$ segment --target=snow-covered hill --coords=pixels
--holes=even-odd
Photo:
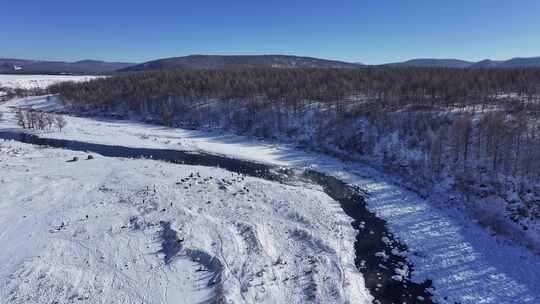
[[[6,75],[0,74],[0,88],[17,89],[44,89],[51,85],[59,82],[70,81],[76,82],[87,81],[95,78],[100,76],[80,76],[58,75]]]
[[[177,69],[181,68],[186,69],[226,69],[249,68],[338,68],[355,69],[361,67],[361,65],[347,62],[308,57],[280,55],[191,55],[190,56],[167,58],[149,61],[141,64],[134,65],[120,70],[123,71],[143,71],[154,70]]]
[[[0,58],[0,73],[8,73],[41,74],[39,73],[52,74],[74,74],[78,75],[93,74],[100,74],[109,73],[119,69],[125,68],[135,64],[134,63],[110,62],[95,60],[82,60],[74,62],[35,60],[22,59],[4,58]]]

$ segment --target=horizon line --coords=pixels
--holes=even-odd
[[[240,57],[259,56],[282,56],[301,57],[341,62],[353,64],[370,65],[384,65],[407,62],[413,60],[457,60],[472,63],[476,63],[487,60],[494,61],[506,61],[514,59],[525,59],[540,58],[540,56],[515,56],[504,58],[495,58],[471,59],[464,59],[456,57],[440,57],[436,56],[430,57],[408,57],[408,59],[399,59],[388,61],[381,63],[367,63],[361,60],[345,60],[337,58],[318,57],[311,55],[302,55],[283,53],[254,53],[250,54],[236,53],[191,53],[193,54],[174,56],[156,57],[152,59],[138,61],[134,61],[119,59],[95,58],[81,57],[83,58],[70,60],[60,59],[26,58],[10,56],[0,56],[0,59],[22,60],[37,61],[61,62],[70,63],[75,63],[83,61],[99,61],[111,63],[127,63],[140,64],[152,61],[175,58],[189,57],[194,56],[236,56]]]

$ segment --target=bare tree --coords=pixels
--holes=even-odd
[[[169,98],[169,102],[162,102],[160,105],[160,115],[163,121],[166,125],[171,125],[172,121],[173,113],[170,108],[169,103],[171,98]]]
[[[55,118],[56,125],[58,128],[60,132],[61,132],[64,127],[67,126],[67,122],[63,116],[61,115],[56,115]]]
[[[21,109],[17,109],[16,114],[15,112],[15,117],[18,125],[26,130],[27,126],[25,115]]]
[[[46,126],[46,118],[47,114],[43,112],[40,112],[40,113],[36,115],[37,119],[37,125],[39,130],[44,130]]]
[[[29,126],[30,129],[36,129],[38,124],[37,122],[38,120],[38,115],[35,110],[30,110],[25,113],[26,115],[27,122]]]
[[[470,114],[467,113],[462,115],[455,119],[452,125],[453,132],[454,148],[456,153],[455,158],[456,163],[458,163],[460,159],[460,153],[464,156],[461,158],[465,167],[468,160],[469,150],[472,132],[472,118]]]
[[[47,113],[44,118],[46,127],[49,131],[51,131],[54,125],[54,114]]]
[[[487,150],[492,157],[492,170],[497,171],[501,155],[502,143],[505,131],[504,125],[505,117],[504,113],[498,112],[492,112],[486,114],[482,119],[482,123],[486,129],[487,145]]]

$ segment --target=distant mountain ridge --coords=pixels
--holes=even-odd
[[[492,61],[492,64],[494,64],[494,67],[505,68],[509,68],[530,67],[540,67],[540,57],[535,57],[521,58],[517,57],[519,58],[513,58],[509,60],[503,61]]]
[[[540,57],[519,57],[500,61],[487,59],[478,62],[474,62],[457,59],[420,58],[399,62],[376,65],[367,65],[342,61],[291,55],[189,55],[189,56],[165,58],[154,60],[139,64],[123,62],[110,62],[95,60],[84,60],[73,62],[17,59],[11,58],[0,58],[0,73],[9,74],[73,74],[77,75],[88,74],[106,74],[116,72],[131,72],[155,70],[180,69],[223,69],[246,68],[280,68],[284,69],[305,68],[316,68],[355,69],[369,67],[429,67],[452,68],[517,68],[540,67]]]
[[[340,61],[288,55],[191,55],[189,56],[168,58],[155,60],[122,69],[122,71],[133,71],[156,70],[184,68],[187,69],[220,69],[243,68],[316,68],[347,68],[354,69],[362,66],[358,64]]]
[[[465,68],[469,67],[475,63],[471,62],[457,59],[441,59],[423,58],[418,59],[413,59],[403,62],[385,64],[386,66],[403,67],[439,67],[460,68]]]
[[[355,69],[370,66],[359,63],[354,63],[310,57],[306,57],[287,55],[192,55],[188,56],[167,58],[149,61],[141,64],[125,68],[119,71],[131,72],[138,71],[173,69],[219,69],[242,68],[254,68],[258,67],[273,68],[338,68]],[[371,66],[410,67],[430,67],[453,68],[515,68],[540,67],[540,57],[532,57],[528,58],[514,58],[504,61],[485,60],[477,62],[455,59],[419,58],[401,62],[391,63]]]
[[[134,63],[116,62],[110,62],[94,60],[83,60],[74,62],[54,61],[17,59],[9,58],[0,58],[0,73],[6,73],[27,74],[34,73],[57,74],[93,74],[108,73],[134,65]]]
[[[487,59],[471,64],[470,68],[496,68],[505,61],[496,61],[488,59]]]
[[[473,62],[456,59],[438,59],[432,58],[414,59],[402,62],[400,62],[385,64],[382,66],[407,67],[435,67],[458,68],[517,68],[540,67],[540,57],[524,57],[522,58],[514,58],[507,60],[498,61],[486,59],[478,62]]]

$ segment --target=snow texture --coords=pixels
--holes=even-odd
[[[0,74],[0,88],[23,89],[44,89],[51,85],[56,83],[68,81],[77,82],[86,81],[97,78],[103,76],[82,76],[60,75],[10,75]]]
[[[432,279],[434,299],[440,303],[540,303],[540,257],[521,247],[515,246],[501,238],[489,234],[481,227],[450,207],[442,208],[393,183],[392,178],[363,165],[346,163],[327,156],[298,150],[290,145],[258,141],[252,138],[147,125],[131,121],[115,121],[100,119],[69,117],[66,132],[43,134],[39,136],[87,141],[99,143],[203,151],[266,163],[299,167],[307,167],[335,176],[348,183],[356,185],[367,191],[369,208],[387,221],[390,229],[409,249],[407,256],[414,266],[413,278],[420,282],[426,279]],[[227,207],[227,216],[212,215],[212,220],[201,217],[185,217],[189,223],[201,221],[200,226],[206,236],[189,237],[190,246],[203,248],[213,254],[219,254],[205,243],[211,234],[209,226],[224,232],[223,225],[236,232],[226,232],[224,237],[234,244],[241,244],[240,240],[253,239],[238,231],[249,231],[248,235],[256,234],[260,244],[243,248],[263,248],[269,264],[285,252],[290,274],[299,274],[309,269],[295,263],[293,267],[290,261],[295,254],[307,251],[303,243],[291,243],[289,239],[282,240],[269,231],[268,225],[263,230],[257,224],[264,222],[274,223],[273,229],[288,229],[293,226],[302,227],[305,236],[322,237],[321,242],[334,249],[336,254],[325,254],[328,259],[341,259],[340,267],[349,271],[348,279],[338,280],[336,272],[331,270],[332,260],[320,261],[320,265],[327,265],[326,273],[334,276],[332,280],[345,286],[363,281],[351,268],[353,234],[341,222],[346,221],[337,207],[331,212],[326,213],[333,203],[315,190],[303,189],[281,189],[276,185],[261,181],[269,186],[256,186],[257,182],[253,180],[251,185],[261,197],[251,199],[259,201],[265,195],[272,197],[283,194],[282,198],[293,205],[302,204],[301,196],[309,197],[315,204],[315,210],[308,209],[314,203],[304,204],[300,213],[302,221],[295,215],[292,220],[270,209],[280,206],[270,202],[257,203],[256,211],[234,211]],[[12,160],[2,168],[8,179],[17,178],[7,192],[14,199],[2,200],[2,219],[8,224],[22,222],[19,232],[9,234],[10,228],[2,234],[3,243],[21,244],[20,236],[36,233],[35,223],[16,218],[23,212],[36,208],[46,213],[58,199],[53,196],[30,208],[28,200],[46,195],[45,186],[26,187],[22,184],[36,180],[22,168],[9,169],[10,164],[17,161],[51,180],[51,176],[63,177],[68,183],[76,171],[58,172],[58,165],[51,164],[50,155],[44,157],[40,150],[29,160]],[[176,190],[167,188],[173,181],[168,174],[186,175],[189,171],[177,168],[170,169],[164,164],[152,164],[150,172],[143,169],[145,160],[120,162],[111,161],[101,167],[76,170],[93,172],[105,179],[110,179],[115,193],[128,193],[118,187],[140,190],[160,179],[159,194],[168,197]],[[62,108],[53,98],[37,100],[14,100],[1,106],[6,121],[0,123],[0,128],[15,128],[10,106],[30,106],[49,110]],[[2,263],[16,268],[2,273],[2,279],[12,273],[37,275],[15,261],[19,252],[36,255],[38,240],[29,245],[19,245],[19,251],[3,251]],[[297,301],[301,301],[298,294],[278,284],[275,288],[264,285],[272,299],[286,300],[284,294]],[[343,293],[353,302],[368,301],[363,288],[356,286]],[[249,266],[251,273],[261,269],[276,269],[261,267],[259,256],[241,261]],[[334,243],[335,233],[329,226],[333,223],[341,223],[342,244]],[[227,174],[216,169],[198,168],[204,177]],[[236,217],[247,226],[225,225],[228,216]],[[230,249],[234,257],[247,254],[239,245]],[[175,216],[174,227],[184,229],[178,216],[182,212],[173,210]],[[119,178],[119,166],[132,166],[129,173]],[[225,290],[235,294],[234,288],[241,288],[242,284],[230,285]],[[396,279],[411,269],[396,269]],[[74,190],[87,186],[71,181]],[[256,291],[248,292],[251,301],[256,299]],[[67,207],[53,213],[63,214],[71,209]],[[322,299],[329,300],[332,292],[328,291]],[[308,254],[314,250],[324,250],[307,247]],[[304,220],[310,222],[309,226],[301,226]],[[53,152],[66,154],[65,159],[72,155],[67,152]],[[69,223],[74,223],[76,216],[71,216]],[[144,177],[146,173],[152,176],[151,181]],[[56,175],[50,175],[49,170],[56,170]],[[35,260],[30,268],[41,263]],[[16,148],[22,144],[8,143]],[[117,258],[130,254],[122,252]],[[78,204],[92,204],[87,200]],[[112,212],[120,212],[115,205]],[[145,221],[152,222],[152,214]],[[77,190],[72,196],[82,195]],[[272,272],[265,270],[264,277]],[[126,214],[118,218],[128,219]],[[115,222],[110,219],[108,225]]]
[[[0,237],[3,247],[0,253],[0,303],[212,303],[222,300],[233,303],[369,303],[371,298],[354,263],[354,249],[355,232],[338,204],[317,187],[304,185],[287,185],[244,176],[216,168],[172,164],[158,161],[112,158],[95,155],[91,160],[83,153],[0,140],[0,226],[4,227]],[[13,128],[12,117],[7,117],[0,129]],[[3,104],[0,111],[11,112]]]

